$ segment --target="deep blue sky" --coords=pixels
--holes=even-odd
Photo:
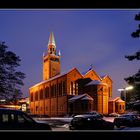
[[[48,41],[50,33],[51,32],[55,33],[54,34],[57,50],[61,50],[61,72],[70,70],[75,66],[80,72],[84,72],[90,68],[90,64],[93,64],[93,68],[97,73],[99,75],[103,75],[108,74],[113,81],[113,97],[120,96],[120,94],[117,89],[127,85],[124,78],[137,72],[139,68],[139,61],[134,61],[130,62],[123,56],[133,54],[140,49],[140,39],[137,38],[135,39],[131,37],[131,33],[137,29],[139,22],[134,20],[134,16],[140,12],[140,10],[107,9],[91,9],[89,10],[83,9],[78,10],[78,9],[73,10],[67,9],[48,9],[16,10],[17,9],[11,10],[6,9],[4,10],[0,10],[0,41],[5,41],[11,51],[15,52],[21,59],[21,65],[19,69],[26,74],[26,78],[24,80],[25,85],[23,86],[22,90],[25,96],[28,96],[28,89],[33,85],[41,81],[42,81],[42,59],[43,53],[47,48]]]

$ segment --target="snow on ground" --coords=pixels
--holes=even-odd
[[[49,118],[34,118],[34,120],[36,120],[38,122],[47,123],[51,125],[54,132],[55,131],[70,131],[69,128],[69,124],[72,119],[72,117],[69,118],[68,116],[68,118],[62,117],[63,118],[59,117],[53,117]],[[116,128],[112,131],[129,131],[129,132],[131,131],[136,132],[134,131],[138,132],[136,131],[140,132],[140,127],[123,127],[119,128]],[[113,122],[115,117],[103,117],[104,120],[108,121]]]
[[[59,117],[53,117],[49,118],[34,118],[35,120],[40,121],[54,120],[58,120],[62,121],[69,122],[72,120],[72,117],[68,118],[62,117],[63,118]]]
[[[115,117],[103,117],[104,120],[108,121],[113,122]]]
[[[53,120],[57,120],[66,122],[70,122],[72,119],[72,117],[67,117],[69,118],[63,117],[53,117],[49,118],[34,118],[35,120],[40,121],[44,121]],[[103,117],[104,120],[112,122],[114,121],[114,117]]]

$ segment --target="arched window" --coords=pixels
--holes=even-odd
[[[122,107],[120,104],[120,109],[121,111],[121,107]]]
[[[36,91],[35,94],[35,101],[38,101],[38,91]]]
[[[41,88],[40,93],[40,99],[43,99],[43,90]]]
[[[33,99],[33,93],[30,93],[30,100],[32,103]]]
[[[49,87],[46,87],[45,90],[45,98],[49,98]]]

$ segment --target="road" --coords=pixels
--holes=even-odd
[[[55,117],[53,118],[34,118],[36,121],[44,123],[48,123],[52,128],[52,131],[72,131],[74,130],[69,130],[69,124],[72,118],[59,118]],[[132,132],[136,131],[140,131],[140,127],[120,127],[122,128],[117,129],[119,128],[114,128],[114,130],[101,130],[104,131],[134,131]],[[113,122],[114,118],[115,117],[106,117],[102,118],[105,119],[105,120]],[[99,131],[97,130],[92,130],[95,131]]]

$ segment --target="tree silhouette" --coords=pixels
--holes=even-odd
[[[140,37],[140,25],[139,23],[138,28],[135,32],[134,32],[130,35],[134,38],[136,38]],[[137,21],[140,21],[140,13],[138,14],[136,14],[134,19]]]
[[[0,42],[0,99],[6,99],[6,101],[15,101],[19,98],[21,97],[22,93],[21,88],[24,84],[22,80],[25,78],[25,74],[21,72],[16,70],[17,67],[20,66],[20,61],[21,61],[20,57],[16,55],[16,54],[11,51],[8,51],[8,46],[5,45],[5,42]]]
[[[132,97],[131,95],[132,98],[135,103],[139,101],[140,99],[140,70],[139,68],[138,72],[133,75],[123,79],[129,84],[134,86],[134,89],[132,93]],[[140,50],[139,50],[137,51],[135,52],[137,53],[130,55],[126,55],[125,58],[126,58],[130,61],[136,60],[140,60]],[[138,26],[138,29],[130,35],[133,37],[134,38],[139,38],[140,36],[140,23]],[[140,13],[138,14],[136,14],[134,19],[137,21],[140,21]],[[140,106],[140,104],[137,104],[139,107],[136,108],[138,109]],[[140,112],[140,109],[139,110]]]

